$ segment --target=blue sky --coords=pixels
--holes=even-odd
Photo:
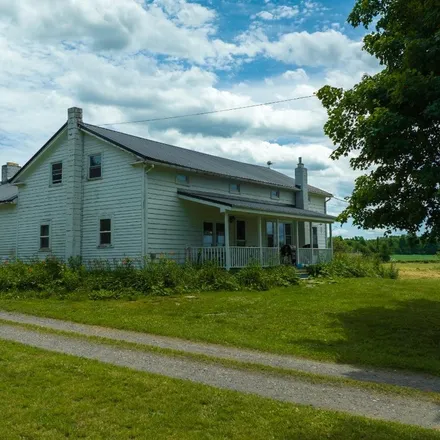
[[[345,21],[355,1],[323,1],[207,0],[190,2],[185,0],[97,0],[91,1],[57,0],[0,0],[0,162],[16,161],[22,164],[65,122],[68,107],[75,105],[83,108],[85,121],[96,124],[152,118],[241,106],[308,95],[325,84],[348,88],[358,82],[364,73],[373,74],[380,70],[377,61],[361,50],[365,29],[353,29]],[[115,129],[193,149],[253,163],[264,164],[270,159],[280,171],[293,175],[299,155],[309,169],[310,183],[330,191],[340,198],[350,194],[357,174],[350,169],[347,158],[334,163],[329,157],[334,146],[322,131],[327,115],[315,97],[307,100],[207,116],[144,124],[114,125]],[[335,226],[335,232],[344,236],[363,235],[367,237],[382,235],[383,231],[359,231],[350,225]],[[336,200],[329,204],[330,213],[337,214],[345,204]]]

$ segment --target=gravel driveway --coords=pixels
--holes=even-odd
[[[138,351],[76,338],[35,331],[21,327],[0,324],[0,339],[13,341],[51,351],[78,356],[132,369],[195,382],[219,388],[254,394],[282,401],[313,406],[319,408],[336,410],[363,416],[431,428],[440,426],[440,413],[439,406],[431,402],[379,394],[367,390],[304,382],[294,378],[242,370],[149,352]]]
[[[181,351],[189,353],[206,355],[214,357],[298,371],[335,377],[344,378],[409,387],[424,391],[440,392],[440,377],[427,375],[341,364],[314,361],[292,356],[284,356],[267,353],[212,344],[193,342],[187,340],[114,329],[34,316],[23,314],[0,311],[0,319],[16,323],[37,325],[44,328],[73,332],[81,335],[103,337],[116,340]]]

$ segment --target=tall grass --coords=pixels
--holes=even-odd
[[[313,276],[317,276],[335,278],[356,278],[369,277],[398,279],[399,271],[394,263],[385,265],[376,257],[369,257],[358,254],[344,254],[336,254],[331,262],[327,263],[321,263],[308,267],[309,274]]]
[[[42,261],[24,262],[6,262],[0,266],[0,295],[12,296],[65,297],[73,293],[86,295],[91,299],[134,298],[141,295],[165,295],[205,291],[267,290],[273,287],[291,286],[299,283],[299,278],[294,267],[281,266],[265,269],[257,265],[252,265],[236,273],[230,273],[213,263],[198,265],[187,264],[180,265],[171,260],[162,258],[139,265],[137,261],[127,258],[117,261],[96,260],[86,267],[77,259],[71,260],[66,264],[53,258]]]

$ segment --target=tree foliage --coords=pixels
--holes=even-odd
[[[423,238],[419,237],[414,234],[407,234],[408,235],[382,237],[373,239],[365,239],[361,237],[348,238],[344,239],[338,236],[334,238],[333,248],[335,253],[360,253],[366,256],[379,256],[381,260],[388,261],[391,255],[395,254],[404,255],[436,255],[440,250],[440,240],[436,241],[430,238]]]
[[[355,188],[347,207],[341,215],[343,223],[352,216],[354,224],[367,229],[374,228],[399,229],[414,233],[424,229],[427,236],[440,237],[440,0],[357,0],[348,20],[353,27],[362,26],[368,29],[374,25],[374,30],[364,37],[364,50],[377,57],[384,69],[375,75],[365,75],[359,83],[348,91],[326,85],[317,94],[329,115],[324,131],[337,146],[331,157],[335,159],[348,155],[352,169],[365,171],[364,175],[356,179]]]

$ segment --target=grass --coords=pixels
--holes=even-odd
[[[435,262],[440,262],[440,260],[438,256],[434,255],[419,255],[421,254],[405,255],[406,254],[400,255],[396,254],[391,256],[391,260],[393,261],[400,262],[400,261],[407,262],[430,261]]]
[[[438,279],[413,279],[395,280],[373,279],[346,279],[334,284],[303,285],[294,288],[278,289],[266,292],[236,292],[202,293],[190,296],[150,297],[136,301],[82,301],[46,299],[0,300],[0,309],[15,311],[85,323],[237,346],[284,354],[291,354],[320,360],[405,369],[440,374],[440,359],[438,355],[440,336],[440,304]]]
[[[440,280],[440,261],[436,263],[424,262],[426,263],[396,263],[399,271],[400,278],[405,279],[435,279]]]
[[[440,438],[440,433],[433,431],[391,423],[376,421],[329,411],[323,411],[233,392],[107,365],[94,361],[44,351],[9,342],[3,342],[0,346],[0,409],[2,416],[0,427],[0,439],[41,439],[48,440],[64,438],[103,439],[239,439],[301,439],[305,440],[332,439],[367,439],[386,440],[390,439],[427,440]]]

